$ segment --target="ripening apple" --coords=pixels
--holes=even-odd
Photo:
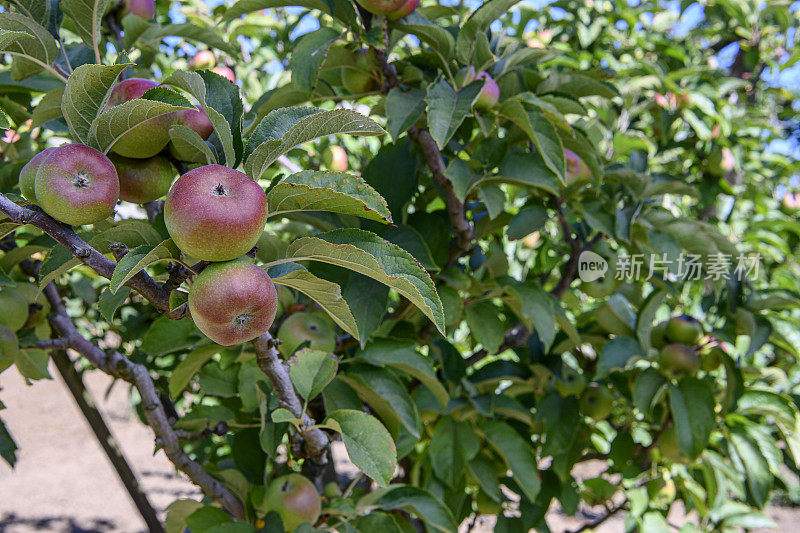
[[[335,145],[331,145],[323,152],[323,160],[327,168],[332,171],[339,172],[346,172],[349,168],[347,153],[341,146]]]
[[[295,531],[303,522],[312,525],[318,520],[321,512],[321,499],[312,482],[300,474],[292,473],[274,479],[266,489],[261,509],[266,512],[275,511],[279,514],[283,522],[284,530],[288,532]]]
[[[227,79],[232,83],[236,83],[236,77],[234,71],[230,68],[226,66],[217,66],[212,69],[212,73],[213,72]]]
[[[391,21],[395,21],[411,13],[416,10],[419,4],[419,0],[405,0],[405,2],[396,10],[386,14],[386,18]]]
[[[20,170],[19,181],[19,186],[22,196],[31,203],[36,203],[35,190],[35,177],[39,167],[56,147],[49,147],[38,153]]]
[[[170,140],[168,130],[175,121],[175,113],[169,113],[146,120],[121,136],[111,148],[118,154],[130,158],[146,158],[154,156],[164,148]],[[118,83],[113,88],[107,105],[108,109],[129,101],[141,98],[148,90],[160,86],[151,80],[139,78],[129,78]]]
[[[591,177],[591,172],[588,166],[576,153],[569,149],[564,148],[565,163],[566,169],[566,179],[568,185],[576,182],[587,180]]]
[[[674,376],[687,375],[695,375],[700,368],[701,362],[699,357],[694,349],[686,345],[673,343],[665,346],[659,353],[657,359],[659,365],[666,373]]]
[[[145,159],[138,159],[126,158],[112,153],[109,157],[116,169],[119,181],[119,198],[124,201],[141,204],[150,202],[166,195],[175,176],[176,170],[168,158],[160,155]]]
[[[735,169],[736,159],[732,151],[727,147],[720,148],[717,144],[712,149],[707,160],[708,170],[712,175],[721,176]]]
[[[400,9],[407,0],[356,0],[357,3],[368,12],[379,15],[387,15]]]
[[[484,85],[474,103],[474,108],[481,110],[487,110],[493,107],[498,102],[500,91],[498,84],[494,80],[487,72],[482,71],[476,75],[476,80],[484,80]]]
[[[332,481],[327,483],[324,487],[323,492],[324,496],[329,499],[337,498],[342,496],[342,492],[341,489],[336,482]]]
[[[132,14],[146,20],[150,20],[154,18],[155,14],[155,9],[154,0],[123,0],[123,4],[120,16],[123,17],[127,14]]]
[[[350,92],[354,94],[358,94],[367,92],[373,89],[376,84],[376,59],[372,50],[359,49],[355,52],[353,64],[342,68],[342,81],[345,88]]]
[[[554,384],[555,389],[561,396],[565,397],[573,395],[580,395],[586,387],[586,379],[583,374],[570,367],[565,367],[561,379],[557,379]]]
[[[63,145],[53,150],[37,170],[34,188],[38,205],[50,216],[62,222],[72,225],[79,225],[96,223],[110,216],[119,197],[119,180],[114,166],[110,160],[98,150],[81,144]]]
[[[796,216],[800,210],[800,193],[789,193],[787,192],[782,199],[779,206],[780,211],[791,216]],[[20,177],[20,187],[22,190],[22,174]],[[29,163],[29,164],[33,162],[33,158]]]
[[[278,304],[278,297],[272,280],[263,269],[255,265],[247,258],[241,258],[236,260],[211,264],[195,277],[188,296],[189,309],[196,325],[205,335],[218,344],[225,346],[235,345],[252,340],[266,332],[274,321]]]
[[[167,230],[177,246],[186,254],[200,260],[213,261],[228,261],[245,254],[256,244],[262,233],[267,217],[267,201],[265,192],[257,183],[245,174],[221,165],[214,164],[196,168],[184,174],[175,181],[168,193],[164,208],[164,218]]]
[[[186,109],[175,112],[175,124],[186,126],[197,133],[203,140],[207,140],[213,132],[213,127],[204,109],[200,106],[196,106],[196,109]]]
[[[336,345],[335,332],[326,320],[312,313],[298,312],[287,317],[278,331],[278,338],[282,341],[278,348],[283,355],[289,357],[302,344],[307,341],[309,342],[308,348],[332,353]]]
[[[610,390],[605,386],[595,383],[591,383],[586,389],[581,396],[579,403],[579,407],[582,414],[596,420],[606,419],[612,411],[613,403],[613,396]]]
[[[216,62],[214,54],[211,50],[200,50],[191,58],[188,64],[191,69],[210,69],[214,66]]]
[[[9,287],[3,287],[0,291],[0,324],[16,332],[24,326],[28,318],[28,301],[20,292]]]
[[[456,84],[456,89],[462,88],[470,83],[476,79],[476,72],[474,67],[470,65],[471,66],[463,67],[457,71],[454,77],[454,80]]]
[[[697,344],[701,339],[704,333],[702,326],[696,318],[684,314],[670,319],[667,323],[664,333],[666,340],[673,343],[685,344],[692,346]]]

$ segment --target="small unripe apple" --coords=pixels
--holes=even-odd
[[[347,153],[341,146],[335,145],[327,147],[323,154],[323,160],[327,168],[332,171],[339,172],[346,172],[349,168]]]
[[[780,211],[791,216],[796,216],[800,210],[800,194],[796,193],[786,193],[783,197],[779,206]],[[22,190],[22,173],[20,176],[20,187]],[[28,163],[30,164],[34,161],[33,159]]]
[[[262,233],[267,217],[267,201],[265,192],[257,183],[245,174],[221,165],[214,164],[196,168],[184,174],[172,185],[165,202],[164,217],[167,230],[177,246],[186,254],[205,261],[227,261],[245,254],[255,245]]]
[[[579,181],[588,180],[591,176],[591,172],[588,166],[576,153],[569,149],[565,148],[564,151],[566,171],[566,180],[568,184],[574,183]]]
[[[112,148],[117,154],[131,158],[146,158],[154,156],[164,148],[170,140],[168,130],[175,121],[175,113],[169,113],[146,120],[121,136],[114,144]],[[139,99],[150,89],[160,86],[151,80],[139,78],[130,78],[120,82],[113,88],[107,105],[107,109],[131,100]]]
[[[211,264],[196,276],[189,292],[188,301],[192,317],[198,328],[213,341],[224,346],[231,346],[252,340],[266,332],[273,323],[277,311],[278,299],[272,280],[263,269],[255,265],[247,257],[231,261]]]
[[[383,15],[387,15],[396,11],[402,7],[407,0],[355,0],[359,5],[367,11],[374,14]]]
[[[335,333],[328,322],[324,319],[311,313],[299,312],[288,316],[279,329],[278,338],[282,341],[278,348],[283,355],[289,357],[302,344],[307,341],[309,342],[308,348],[332,353],[336,345]]]
[[[123,0],[123,5],[121,15],[132,14],[149,21],[155,17],[155,9],[154,0]]]
[[[340,488],[336,482],[332,481],[327,483],[324,487],[323,493],[325,497],[331,499],[343,496]]]
[[[555,381],[554,386],[557,392],[564,397],[574,395],[580,395],[586,387],[586,379],[583,374],[570,367],[566,367],[562,373],[562,378]]]
[[[285,531],[289,532],[293,531],[303,523],[307,522],[312,525],[318,520],[321,512],[321,500],[312,482],[300,474],[293,473],[279,477],[272,481],[265,492],[264,499],[260,509],[266,512],[276,511],[281,517]]]
[[[484,81],[484,84],[474,104],[474,108],[481,110],[487,110],[493,107],[498,101],[500,93],[499,87],[490,75],[484,71],[478,73],[476,79]]]
[[[39,290],[38,286],[32,283],[22,283],[18,282],[14,289],[24,296],[28,304],[28,319],[25,325],[29,327],[44,321],[51,309],[50,305],[44,294]]]
[[[36,173],[41,165],[56,147],[51,147],[45,149],[37,154],[21,169],[19,177],[19,186],[22,196],[31,203],[36,203],[35,190],[35,179]]]
[[[126,158],[112,153],[109,158],[116,169],[119,180],[119,198],[124,201],[141,204],[150,202],[166,195],[175,176],[176,170],[168,158],[159,155],[145,159],[138,159]]]
[[[596,420],[606,419],[612,411],[613,403],[613,395],[610,390],[606,387],[596,383],[592,383],[586,389],[581,396],[579,403],[579,407],[582,414]]]
[[[358,94],[367,92],[373,89],[376,84],[376,78],[374,74],[376,70],[376,65],[374,53],[370,50],[360,49],[354,53],[355,58],[353,64],[342,69],[342,81],[345,88],[350,92],[354,94]]]
[[[685,344],[667,344],[659,353],[657,360],[662,370],[672,375],[695,375],[700,368],[700,360],[695,350]]]
[[[209,50],[200,50],[191,58],[188,64],[190,68],[195,69],[210,69],[214,66],[216,62],[215,57],[213,52]]]
[[[207,140],[213,132],[213,127],[205,111],[200,106],[196,106],[196,110],[186,109],[175,112],[175,124],[183,125],[199,134],[203,140]]]
[[[218,66],[214,68],[211,71],[227,79],[232,83],[236,83],[236,77],[234,71],[230,68],[226,66]]]
[[[724,350],[718,346],[714,346],[709,349],[704,351],[700,354],[701,362],[701,369],[707,372],[710,372],[717,369],[723,362],[726,356],[727,356]]]
[[[717,176],[721,176],[735,169],[736,159],[732,151],[727,147],[720,148],[717,144],[712,149],[707,159],[708,169],[711,174]]]
[[[18,291],[8,287],[3,287],[0,291],[0,324],[16,332],[24,326],[28,318],[28,300]]]
[[[387,14],[386,13],[386,18],[391,21],[395,21],[413,12],[417,8],[419,4],[419,0],[406,0],[398,9]]]
[[[667,343],[665,336],[668,321],[665,320],[660,322],[651,328],[650,333],[650,343],[652,347],[658,350],[664,347]]]
[[[35,196],[40,207],[48,214],[59,221],[72,225],[79,225],[96,223],[110,216],[119,197],[119,183],[116,171],[111,161],[98,150],[81,144],[73,144],[59,147],[52,151],[44,162],[40,165],[35,178]]]
[[[670,319],[667,323],[664,333],[666,340],[670,342],[684,344],[692,346],[697,344],[703,336],[703,329],[698,320],[691,316],[684,314]]]
[[[15,333],[12,329],[0,324],[0,354],[3,354],[3,358],[0,361],[0,373],[16,361],[19,352],[19,348],[18,339]]]

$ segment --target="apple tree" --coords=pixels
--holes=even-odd
[[[570,516],[584,506],[600,506],[585,530],[623,512],[627,531],[669,531],[666,515],[676,503],[693,515],[681,531],[729,531],[770,525],[762,510],[800,464],[800,284],[797,162],[787,139],[798,134],[797,99],[785,82],[797,59],[798,12],[786,1],[626,2],[563,0],[539,7],[513,0],[470,2],[398,0],[238,0],[209,7],[201,1],[3,0],[0,15],[0,125],[4,130],[0,178],[0,369],[31,381],[50,378],[49,359],[68,382],[80,384],[79,372],[102,372],[130,385],[131,400],[160,450],[205,496],[170,504],[163,524],[142,512],[153,531],[454,531],[490,514],[498,531],[549,531],[547,510],[555,503]],[[13,466],[17,444],[0,421],[0,453]],[[141,510],[149,506],[133,480],[127,484]],[[348,467],[334,461],[334,450],[346,451]]]

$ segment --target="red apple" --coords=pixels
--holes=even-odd
[[[566,179],[568,183],[591,178],[591,172],[586,164],[576,153],[569,149],[565,148],[564,152],[566,167]]]
[[[323,154],[323,159],[325,164],[329,170],[337,172],[346,172],[348,169],[348,160],[347,153],[341,146],[334,145],[327,148]]]
[[[407,0],[355,0],[359,5],[367,11],[379,15],[387,15],[396,11],[402,7]]]
[[[192,317],[198,328],[213,341],[224,346],[231,346],[252,340],[266,332],[273,323],[277,309],[278,297],[272,281],[265,271],[254,264],[247,257],[236,260],[212,264],[196,276],[189,292],[188,301]]]
[[[175,112],[175,123],[185,126],[199,134],[203,140],[207,140],[213,132],[213,127],[205,111],[200,106],[196,106],[196,110],[187,109]]]
[[[154,0],[123,0],[123,6],[121,14],[123,16],[127,14],[132,14],[149,21],[155,17],[155,9]]]
[[[209,50],[200,50],[190,59],[189,63],[189,67],[193,69],[210,69],[214,66],[216,62],[215,57],[213,52]]]
[[[500,92],[499,87],[489,74],[484,71],[477,74],[476,79],[480,80],[484,80],[484,84],[474,104],[474,107],[480,110],[488,110],[496,104],[499,98]]]
[[[38,169],[35,179],[35,196],[39,205],[48,214],[59,221],[72,225],[92,224],[101,221],[112,214],[119,195],[119,183],[117,173],[111,161],[99,151],[81,144],[73,144],[59,147],[52,151]]]
[[[285,531],[290,532],[298,528],[302,523],[306,522],[313,526],[318,519],[321,512],[321,504],[320,497],[312,482],[300,474],[294,473],[279,477],[272,481],[266,491],[261,508],[264,512],[276,511],[281,517]]]
[[[168,130],[175,121],[175,113],[171,113],[151,118],[141,123],[120,137],[113,145],[114,152],[125,157],[134,158],[146,158],[154,156],[164,148],[170,140]],[[131,100],[138,99],[148,90],[158,86],[154,81],[139,78],[130,78],[120,82],[113,88],[107,105],[107,109]]]
[[[227,261],[245,254],[255,245],[262,233],[267,217],[267,201],[265,192],[256,182],[241,172],[219,165],[208,165],[193,169],[176,180],[167,196],[164,209],[166,228],[177,246],[185,253],[198,259],[210,261]]]
[[[142,204],[161,198],[168,192],[176,171],[171,162],[166,157],[158,155],[147,159],[133,159],[120,156],[113,153],[110,158],[116,169],[119,180],[120,191],[119,198],[125,201]]]
[[[391,21],[397,20],[413,12],[417,8],[419,4],[419,0],[406,0],[401,6],[401,7],[396,10],[386,14],[386,18]]]
[[[45,149],[37,154],[21,169],[19,177],[19,186],[22,196],[30,202],[36,203],[35,191],[34,187],[36,172],[41,165],[55,148],[51,147]]]
[[[226,66],[219,66],[212,69],[212,73],[213,72],[223,77],[227,78],[230,82],[235,83],[236,81],[236,77],[234,71],[230,68]]]

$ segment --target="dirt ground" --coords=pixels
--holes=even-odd
[[[12,470],[5,462],[0,461],[0,533],[27,533],[33,531],[73,533],[113,532],[128,533],[146,531],[143,522],[60,378],[39,381],[29,388],[13,368],[0,375],[0,397],[7,407],[0,414],[20,448],[16,468]],[[200,498],[200,492],[174,471],[162,451],[153,455],[152,433],[134,418],[127,399],[126,385],[119,382],[105,399],[110,379],[96,371],[87,376],[86,383],[154,507],[163,515],[165,507],[178,498]],[[548,514],[548,523],[554,533],[571,531],[596,517],[589,508],[575,517],[563,516],[555,506]],[[795,531],[800,512],[794,509],[773,508],[767,512],[783,531]],[[616,533],[623,531],[623,516],[615,516],[594,531],[598,533]],[[472,531],[486,532],[493,530],[494,518],[480,517]],[[679,509],[675,509],[670,521],[679,525],[684,518]],[[344,451],[336,448],[335,455],[344,459]],[[51,364],[51,375],[58,375]]]

